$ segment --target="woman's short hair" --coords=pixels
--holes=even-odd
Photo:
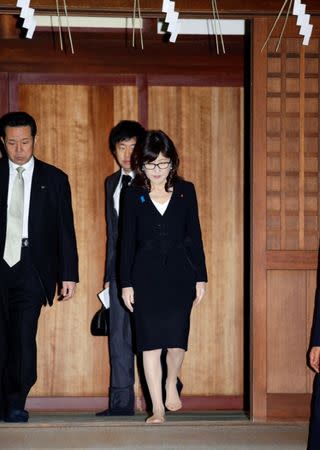
[[[166,191],[168,191],[180,177],[178,175],[179,159],[177,151],[173,142],[168,135],[161,130],[149,130],[140,140],[139,138],[132,154],[132,167],[136,174],[134,181],[135,185],[144,187],[150,191],[150,182],[144,171],[144,165],[145,163],[154,161],[160,154],[169,159],[171,164],[165,187]]]

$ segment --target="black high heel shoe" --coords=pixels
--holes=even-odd
[[[178,376],[176,385],[179,397],[181,396],[181,393],[183,388],[183,384],[179,377]]]
[[[176,387],[179,397],[179,402],[177,402],[173,404],[168,404],[166,398],[165,401],[165,409],[168,411],[177,411],[181,409],[182,407],[182,403],[180,400],[181,392],[183,388],[183,384],[179,378],[177,378]]]

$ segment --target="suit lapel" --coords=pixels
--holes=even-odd
[[[3,201],[7,206],[8,185],[9,183],[9,165],[8,160],[4,159],[1,159],[0,166],[0,199],[1,205]]]
[[[8,160],[2,158],[0,161],[0,235],[0,239],[4,239],[6,231],[7,206],[8,189],[9,179],[9,167]]]
[[[121,173],[120,169],[119,171],[115,172],[111,178],[110,181],[110,188],[111,186],[110,193],[113,198],[113,196],[120,179]]]
[[[46,178],[43,169],[41,162],[35,158],[34,170],[32,178],[30,198],[29,215],[29,221],[28,225],[29,229],[29,234],[31,233],[35,223],[41,214],[43,202],[47,196],[44,195],[47,188]]]
[[[118,220],[118,215],[116,210],[114,206],[113,196],[120,179],[121,173],[121,169],[114,174],[110,181],[110,189],[108,194],[108,198],[110,209],[111,212],[112,210],[112,221],[114,225],[116,225]]]

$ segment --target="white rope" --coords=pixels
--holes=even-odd
[[[219,14],[218,8],[217,5],[217,0],[214,0],[215,8],[218,21],[218,25],[220,32],[220,38],[223,51],[224,55],[225,53],[225,49],[223,36],[222,32],[220,19]]]
[[[136,13],[138,9],[139,26],[140,40],[142,51],[144,48],[143,36],[142,27],[142,20],[140,4],[140,0],[134,0],[133,13],[132,24],[133,28],[132,39],[132,46],[135,47],[135,31],[136,17]]]
[[[267,44],[276,25],[286,5],[288,1],[289,0],[284,0],[284,2],[281,9],[280,10],[278,15],[270,31],[264,44],[261,49],[261,53]]]
[[[71,46],[71,50],[72,54],[74,54],[74,50],[72,37],[70,28],[69,23],[68,13],[67,8],[66,0],[63,0],[65,13],[67,26],[68,33],[70,45]]]
[[[56,0],[56,6],[58,22],[58,29],[59,33],[60,47],[61,51],[63,51],[63,43],[62,34],[61,27],[62,29],[61,20],[59,9],[59,0]]]
[[[276,52],[277,52],[280,46],[283,34],[287,23],[289,14],[292,4],[293,0],[290,0],[289,6],[287,10],[286,18],[283,26],[281,32],[278,43],[276,48]]]

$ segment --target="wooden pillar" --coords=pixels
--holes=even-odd
[[[17,24],[18,20],[18,17],[13,15],[0,14],[0,38],[4,39],[13,38],[18,38],[20,33],[20,30]]]

